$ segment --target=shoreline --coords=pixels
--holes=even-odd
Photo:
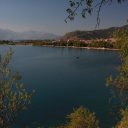
[[[82,49],[94,50],[98,50],[111,51],[119,51],[120,49],[109,48],[99,47],[83,47],[69,46],[61,46],[47,45],[38,45],[26,44],[28,45],[24,44],[16,44],[11,46],[19,46],[17,45],[21,46],[19,45],[24,46],[33,46],[46,47],[51,47],[55,48],[53,47],[58,48],[69,48]],[[7,44],[2,44],[3,45],[9,45]],[[1,44],[0,44],[0,45],[1,45]]]
[[[109,48],[99,47],[83,47],[69,46],[59,46],[47,45],[43,45],[39,47],[51,47],[55,48],[53,47],[58,48],[69,48],[82,49],[95,50],[100,50],[113,51],[119,51],[120,49]],[[40,46],[38,45],[27,45],[30,46]]]
[[[70,48],[83,49],[96,50],[101,50],[114,51],[119,51],[119,49],[114,49],[101,47],[83,47],[69,46],[50,46],[52,47],[65,48]]]

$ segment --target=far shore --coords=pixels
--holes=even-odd
[[[83,47],[69,46],[61,46],[47,45],[37,45],[27,44],[23,44],[19,43],[21,44],[16,44],[14,45],[28,46],[34,46],[47,47],[51,47],[64,48],[69,48],[82,49],[96,50],[100,50],[113,51],[119,51],[120,49],[109,48],[99,47]],[[9,44],[4,44],[7,45]],[[2,45],[4,45],[3,43]]]
[[[109,48],[99,47],[83,47],[69,46],[59,46],[47,45],[43,45],[40,47],[51,47],[64,48],[73,48],[80,49],[84,49],[97,50],[101,50],[114,51],[119,51],[120,49]],[[29,45],[32,46],[40,46],[38,45]]]

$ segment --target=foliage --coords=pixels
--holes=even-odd
[[[115,46],[116,47],[120,49],[121,49],[120,56],[121,54],[121,59],[126,58],[124,57],[128,56],[128,26],[127,26],[123,29],[118,29],[118,30],[114,32],[113,37],[114,37],[116,41]]]
[[[96,118],[95,113],[92,113],[87,109],[83,107],[79,107],[79,108],[75,110],[69,115],[67,117],[69,120],[69,122],[63,126],[59,127],[60,128],[99,128],[99,122]]]
[[[95,41],[87,45],[90,47],[96,47],[109,48],[113,48],[113,44],[111,42],[105,41]]]
[[[115,128],[127,128],[128,126],[128,109],[124,109],[126,110],[121,110],[121,121],[119,122],[118,123]]]
[[[120,53],[121,63],[120,67],[118,69],[118,75],[114,78],[111,76],[110,75],[107,79],[107,85],[111,88],[113,95],[113,99],[117,99],[115,100],[116,102],[117,108],[116,108],[117,113],[115,114],[118,114],[120,109],[122,109],[121,112],[121,117],[122,115],[121,121],[117,124],[116,128],[128,128],[125,126],[128,126],[128,109],[126,109],[128,106],[128,28],[124,28],[126,29],[116,31],[114,34],[114,38],[116,39],[115,47],[120,49]]]
[[[20,74],[17,72],[13,74],[9,68],[8,69],[8,65],[12,57],[13,53],[12,49],[10,49],[4,57],[1,57],[0,64],[0,128],[9,128],[11,127],[14,122],[15,124],[16,118],[19,112],[25,109],[31,102],[31,98],[32,94],[27,92],[23,84],[19,82],[21,78]]]
[[[118,31],[114,33],[114,38],[116,39],[116,43],[114,44],[118,47],[116,48],[120,48],[121,66],[120,64],[120,68],[119,66],[118,70],[119,73],[116,78],[112,78],[112,76],[110,76],[107,80],[107,86],[108,84],[110,88],[111,87],[116,92],[119,97],[120,95],[121,103],[124,105],[128,105],[128,28],[123,30],[118,30]]]
[[[66,10],[68,14],[68,15],[65,20],[66,23],[68,19],[73,20],[74,20],[75,16],[80,12],[81,16],[84,18],[88,17],[87,16],[87,15],[91,15],[94,9],[95,11],[96,9],[97,15],[97,23],[96,27],[99,26],[100,20],[100,13],[103,5],[111,5],[111,3],[115,1],[111,0],[98,0],[100,1],[94,0],[68,0],[69,4],[69,8],[66,9],[68,10]],[[116,3],[121,3],[125,1],[128,1],[126,0],[115,0],[118,2]]]

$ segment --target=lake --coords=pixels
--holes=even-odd
[[[66,122],[66,115],[72,112],[73,108],[76,108],[82,105],[82,106],[86,107],[91,111],[96,112],[97,118],[100,120],[102,128],[108,128],[111,124],[110,107],[109,103],[110,91],[105,84],[106,77],[111,74],[116,75],[116,68],[119,64],[119,57],[117,52],[111,51],[103,51],[83,49],[63,48],[42,47],[32,46],[8,46],[0,46],[0,53],[2,54],[6,52],[9,47],[12,47],[14,51],[14,54],[10,64],[11,69],[15,71],[19,71],[22,76],[22,81],[25,85],[27,89],[36,91],[32,99],[32,103],[27,110],[21,113],[18,118],[15,127],[18,128],[22,128],[27,125],[32,126],[39,124],[41,124],[46,127],[51,126],[55,126],[60,124]]]

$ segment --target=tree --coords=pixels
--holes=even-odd
[[[96,118],[95,113],[92,113],[87,109],[83,107],[80,107],[74,110],[73,111],[70,115],[67,116],[67,117],[69,120],[69,122],[63,126],[59,127],[60,128],[99,128],[99,122]]]
[[[114,114],[119,114],[117,117],[118,117],[120,117],[120,113],[119,112],[121,109],[121,115],[122,117],[120,122],[119,119],[119,118],[118,119],[119,122],[117,123],[116,128],[127,128],[128,124],[128,108],[127,110],[128,104],[128,28],[123,29],[125,30],[118,30],[114,33],[114,37],[116,41],[115,46],[120,49],[120,56],[121,64],[119,68],[118,69],[118,74],[114,79],[112,76],[108,77],[107,81],[107,85],[109,86],[112,91],[113,94],[112,99],[115,99],[114,105],[118,106],[113,110],[117,113]]]
[[[96,27],[98,27],[100,23],[100,13],[103,5],[109,5],[114,1],[112,0],[98,0],[100,1],[94,0],[68,0],[69,2],[69,8],[65,11],[67,11],[68,15],[65,20],[66,23],[68,19],[73,20],[74,20],[75,16],[79,13],[78,9],[81,9],[80,13],[83,18],[86,18],[87,15],[91,15],[94,9],[96,9],[97,13],[97,22]],[[115,0],[118,1],[116,2],[122,4],[120,3],[124,2],[128,0]]]
[[[119,68],[118,67],[118,72],[119,72],[117,76],[118,77],[113,78],[111,75],[107,80],[107,85],[109,85],[110,89],[111,87],[113,91],[114,90],[117,95],[117,96],[121,97],[119,99],[121,100],[121,104],[126,106],[127,104],[128,106],[128,28],[127,28],[123,30],[119,30],[114,33],[114,37],[116,41],[115,46],[116,44],[116,47],[120,49],[120,56],[121,64]]]
[[[0,128],[9,128],[11,127],[13,123],[15,123],[18,113],[25,109],[31,103],[31,99],[32,93],[27,92],[22,83],[20,83],[21,75],[17,72],[13,74],[9,68],[8,69],[8,65],[12,57],[13,53],[12,49],[10,49],[4,57],[1,57],[0,62]]]
[[[121,30],[122,29],[118,29],[118,30],[114,32],[113,37],[116,41],[115,46],[116,48],[120,49],[120,53],[121,57],[122,60],[126,58],[128,55],[128,27],[125,28]]]
[[[128,126],[128,109],[124,109],[126,110],[121,110],[121,121],[119,122],[118,123],[115,128],[127,128]]]

